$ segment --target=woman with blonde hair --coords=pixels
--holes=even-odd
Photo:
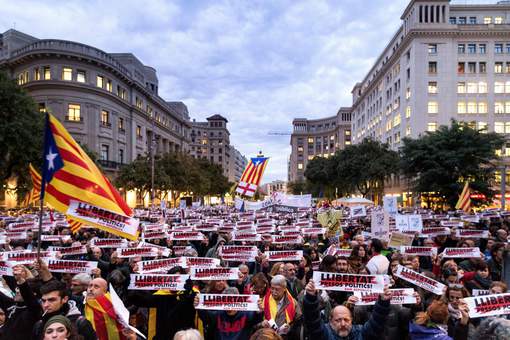
[[[277,275],[283,275],[284,267],[284,262],[277,262],[275,263],[274,263],[269,274],[269,275],[271,278]]]

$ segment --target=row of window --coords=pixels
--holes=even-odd
[[[478,20],[476,16],[472,16],[468,17],[464,16],[454,17],[453,16],[449,18],[449,23],[452,24],[457,24],[461,25],[470,24],[478,24]],[[494,16],[496,17],[488,16],[484,16],[483,19],[483,24],[503,24],[505,19],[501,16]]]
[[[457,53],[460,54],[487,54],[487,43],[457,43]],[[494,53],[497,54],[510,53],[510,43],[494,43]],[[438,44],[428,44],[428,54],[434,55],[438,53]]]

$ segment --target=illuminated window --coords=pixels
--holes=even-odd
[[[345,136],[350,136],[351,135],[351,131],[349,130],[345,130]]]
[[[308,143],[313,143],[314,141],[313,137],[309,137],[308,139]]]
[[[408,118],[412,117],[411,116],[411,107],[409,106],[407,106],[406,109],[405,117]]]
[[[508,82],[505,82],[505,93],[510,93],[510,81],[506,81]]]
[[[44,68],[43,66],[43,70],[44,80],[51,80],[51,68],[49,66],[45,66]]]
[[[499,17],[495,17],[494,19],[494,23],[497,24],[502,24],[503,22],[503,17],[497,16]]]
[[[297,151],[299,152],[303,152],[303,147],[302,146],[298,146]]]
[[[492,22],[492,17],[484,17],[484,24],[491,24]]]
[[[36,81],[41,79],[40,69],[37,67],[35,68],[34,69],[34,80],[36,80]]]
[[[106,83],[106,90],[110,92],[114,91],[113,90],[112,85],[112,80],[108,79]]]
[[[506,125],[502,122],[495,122],[494,125],[494,132],[502,134],[503,133],[504,133],[505,128],[504,126]]]
[[[66,117],[68,121],[81,121],[80,106],[79,104],[68,104],[68,112],[67,117]]]
[[[503,63],[501,62],[495,62],[494,67],[494,73],[503,73]]]
[[[428,104],[428,113],[431,114],[437,114],[438,112],[438,103],[435,101],[429,101]]]
[[[137,124],[136,131],[136,136],[139,138],[143,137],[142,136],[142,127],[138,125]]]
[[[505,113],[510,113],[510,101],[506,101],[508,102],[505,102]]]
[[[400,125],[401,121],[401,117],[400,114],[398,114],[394,117],[393,122],[393,126],[395,127],[399,125]]]
[[[460,114],[465,114],[466,112],[466,103],[464,102],[458,102],[457,105],[457,113]]]
[[[351,141],[345,141],[345,145],[351,145]]]
[[[143,105],[143,104],[142,100],[138,97],[136,97],[136,107],[140,109],[142,109]]]
[[[487,114],[488,112],[488,106],[486,102],[479,102],[478,105],[478,113],[481,114]]]
[[[105,77],[97,75],[99,76],[96,77],[96,86],[100,88],[103,88],[104,86],[104,78]]]
[[[406,136],[410,136],[411,134],[411,127],[407,126],[409,127],[406,127],[406,130],[405,134]]]
[[[478,93],[484,94],[482,93],[487,93],[487,83],[483,81],[480,81],[478,84]]]
[[[477,103],[475,102],[470,101],[467,105],[467,112],[470,114],[476,114],[477,112]]]
[[[100,121],[103,126],[111,126],[110,122],[109,121],[109,112],[105,110],[101,110],[101,117]]]
[[[464,82],[458,82],[457,87],[457,93],[461,94],[466,93],[466,83]]]
[[[62,80],[68,81],[72,81],[72,68],[66,67],[65,66],[62,70]]]
[[[428,93],[431,94],[437,94],[437,82],[428,82]]]
[[[427,124],[427,131],[430,132],[435,132],[437,129],[437,123],[435,122],[431,122]]]
[[[313,155],[308,155],[308,160],[311,160],[315,157]]]
[[[494,89],[494,93],[500,94],[505,92],[505,83],[501,82],[495,82]]]
[[[477,83],[473,82],[468,82],[467,85],[467,93],[477,93]]]
[[[298,163],[297,168],[299,169],[297,170],[302,170],[303,168],[303,163]]]
[[[411,91],[409,87],[406,89],[406,99],[410,99],[411,95]]]
[[[333,141],[334,141],[335,137],[336,136],[331,135],[333,136],[330,136],[330,140]]]
[[[480,133],[485,133],[489,132],[487,130],[487,122],[484,122],[481,121],[477,122],[477,129],[478,129]]]
[[[85,83],[86,81],[86,72],[82,70],[78,70],[77,73],[77,82]]]
[[[437,44],[429,44],[428,47],[428,53],[431,54],[437,54]]]
[[[495,102],[494,111],[495,114],[504,114],[505,112],[505,107],[503,102]]]
[[[118,127],[119,131],[124,132],[125,130],[124,118],[120,117],[118,119]]]

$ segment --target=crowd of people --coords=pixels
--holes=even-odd
[[[241,213],[230,207],[159,211],[147,216],[141,226],[151,225],[151,233],[158,230],[168,234],[173,230],[202,230],[203,240],[175,240],[169,237],[144,239],[126,242],[125,247],[154,247],[156,253],[148,258],[138,256],[122,257],[117,247],[95,246],[94,240],[116,238],[98,229],[84,227],[73,235],[60,216],[53,217],[43,234],[60,236],[56,238],[43,238],[41,257],[20,263],[9,262],[9,254],[33,254],[37,252],[37,230],[36,215],[14,211],[0,216],[0,245],[3,255],[0,267],[3,278],[0,287],[0,339],[87,339],[115,339],[186,340],[209,339],[227,340],[260,339],[350,339],[406,340],[411,339],[465,340],[470,339],[510,339],[510,297],[504,300],[505,306],[497,316],[471,317],[466,297],[507,293],[510,276],[510,261],[508,236],[510,219],[496,211],[478,214],[476,219],[464,219],[459,212],[435,216],[429,211],[421,211],[424,228],[441,225],[441,221],[460,221],[461,229],[487,231],[484,237],[457,237],[453,227],[450,234],[424,238],[417,232],[409,245],[436,248],[432,256],[407,255],[385,238],[375,238],[371,233],[370,208],[366,217],[349,218],[349,208],[342,208],[344,217],[335,225],[321,225],[316,216],[323,211],[314,208],[284,213],[261,212]],[[130,289],[130,282],[134,274],[143,274],[142,261],[175,257],[217,259],[223,268],[235,268],[239,278],[228,280],[221,279],[208,281],[187,279],[181,289]],[[314,279],[314,272],[361,275],[384,275],[384,290],[376,292],[373,304],[361,303],[360,296],[351,291],[328,289]],[[202,294],[258,295],[257,310],[205,309],[200,307]],[[266,225],[265,234],[283,234],[282,230],[298,232],[301,243],[272,243],[270,235],[254,241],[237,241],[233,235],[239,226],[257,234],[257,226]],[[444,284],[442,295],[432,292],[396,274],[401,266]],[[53,258],[97,262],[97,267],[79,273],[52,271],[49,265]],[[129,312],[129,324],[113,326],[107,318],[116,319],[114,302],[107,308],[101,298],[114,293]],[[224,259],[222,248],[229,245],[248,245],[258,247],[254,258]],[[442,257],[444,248],[480,248],[480,257]],[[275,261],[268,258],[267,251],[300,250],[304,255],[293,261]],[[9,238],[10,225],[34,220],[34,227],[26,230],[22,238]],[[413,289],[413,303],[393,303],[393,289]],[[151,273],[188,275],[190,266],[176,265]],[[324,233],[307,234],[302,231],[309,227],[324,227]],[[90,312],[98,302],[105,316]],[[68,255],[62,248],[80,248],[84,250]],[[48,255],[44,251],[58,249]]]

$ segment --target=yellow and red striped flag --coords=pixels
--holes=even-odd
[[[32,183],[32,188],[25,198],[23,204],[26,208],[30,204],[38,202],[40,200],[41,182],[41,177],[40,175],[33,166],[32,164],[29,164],[29,172],[31,177]]]
[[[69,226],[70,231],[74,234],[76,234],[83,225],[84,224],[80,222],[68,217],[67,219]]]
[[[256,190],[261,180],[266,167],[268,162],[268,157],[254,157],[256,158],[251,158],[240,179],[239,183],[237,187],[236,192],[246,196],[250,197],[254,196]]]
[[[44,147],[44,162],[42,178],[42,194],[45,202],[72,219],[122,237],[134,240],[138,239],[138,220],[131,217],[133,213],[116,190],[58,120],[47,112],[47,117]]]
[[[460,210],[462,210],[469,213],[471,205],[470,195],[470,191],[468,182],[466,181],[465,185],[459,197],[459,199],[455,207],[455,209]]]
[[[85,318],[90,321],[94,329],[99,340],[123,340],[127,338],[122,334],[122,330],[124,327],[120,321],[113,305],[109,292],[96,298],[87,298],[85,305]]]

